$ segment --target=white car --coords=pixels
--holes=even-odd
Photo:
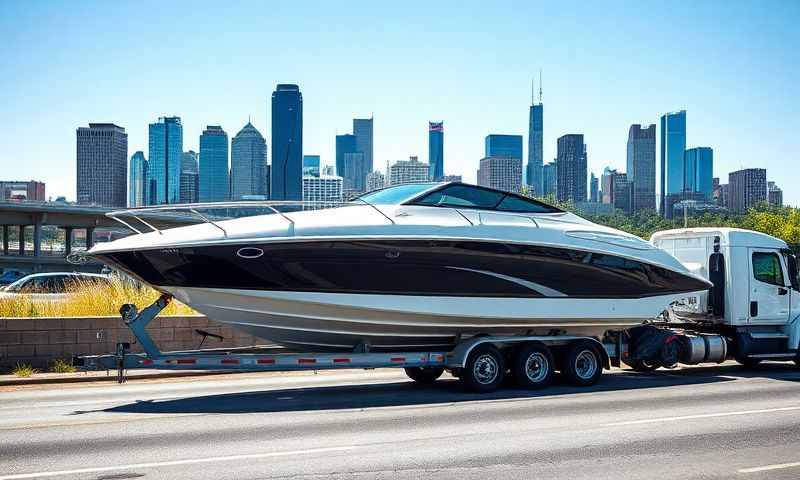
[[[109,282],[109,277],[106,275],[70,272],[57,272],[55,273],[39,273],[26,276],[9,285],[0,292],[0,299],[12,298],[21,295],[38,300],[55,300],[68,298],[70,290],[77,282],[95,282],[102,283]]]

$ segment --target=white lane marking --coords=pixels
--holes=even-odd
[[[685,420],[722,417],[731,416],[736,416],[777,412],[793,411],[800,410],[800,406],[793,406],[791,407],[784,407],[768,409],[751,410],[730,412],[724,412],[690,415],[647,419],[627,421],[603,424],[603,426],[620,426],[670,422]]]
[[[40,472],[8,475],[0,476],[0,480],[16,480],[91,473],[163,467],[196,464],[223,462],[288,456],[306,454],[312,454],[354,450],[362,447],[354,446],[342,446],[340,447],[332,447],[289,451],[248,454],[168,461],[132,464],[103,467],[98,467],[67,470]]]
[[[747,468],[738,470],[739,473],[753,473],[767,471],[783,469],[789,468],[800,467],[800,462],[795,462],[791,463],[776,464],[758,467]]]

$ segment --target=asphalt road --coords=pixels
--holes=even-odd
[[[0,480],[38,478],[110,480],[131,478],[158,479],[364,478],[485,479],[495,478],[602,479],[638,478],[647,479],[729,479],[800,478],[800,370],[788,364],[776,364],[754,371],[730,365],[641,374],[618,371],[606,375],[599,385],[584,390],[558,384],[543,391],[504,390],[490,395],[465,394],[454,380],[447,378],[430,387],[418,387],[394,370],[286,374],[253,374],[112,385],[73,385],[0,392]]]

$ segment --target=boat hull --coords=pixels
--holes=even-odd
[[[367,343],[374,350],[448,349],[461,338],[481,334],[498,335],[549,334],[556,330],[573,334],[599,337],[609,329],[630,327],[654,318],[681,295],[674,294],[638,299],[498,298],[450,297],[422,297],[402,295],[384,295],[262,291],[207,288],[161,287],[167,292],[218,322],[227,324],[261,338],[285,345],[297,351],[351,350]]]

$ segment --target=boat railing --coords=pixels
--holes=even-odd
[[[294,220],[285,214],[299,211],[335,208],[362,203],[373,206],[362,200],[357,199],[345,202],[325,201],[240,201],[182,204],[174,204],[140,207],[109,212],[105,215],[118,222],[137,234],[152,232],[163,234],[164,230],[197,223],[210,224],[218,229],[227,237],[228,233],[220,222],[224,220],[269,214],[279,215],[289,223],[290,230],[294,230]]]

